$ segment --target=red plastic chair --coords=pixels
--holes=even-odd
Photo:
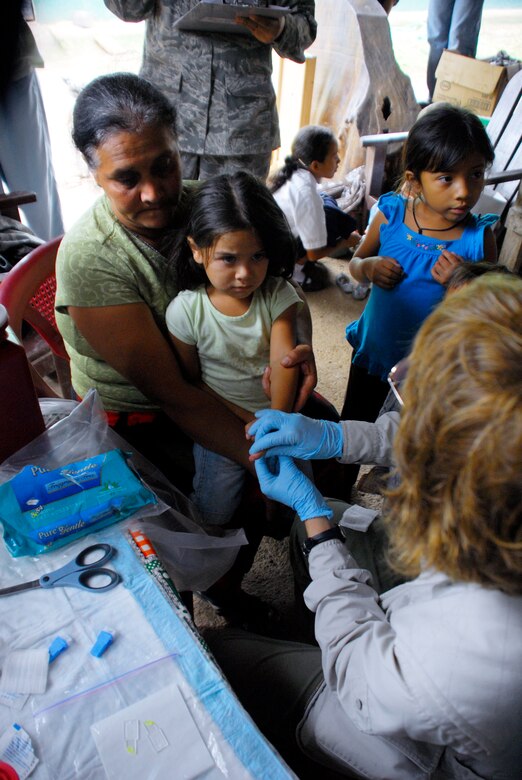
[[[54,313],[56,287],[55,268],[56,254],[62,238],[61,236],[34,249],[13,267],[3,279],[0,285],[0,303],[6,307],[9,317],[9,325],[20,342],[24,343],[22,328],[23,322],[27,322],[46,343],[51,350],[61,396],[65,398],[73,398],[70,376],[69,361],[61,335],[57,328]],[[31,370],[38,395],[56,398],[58,394],[49,384],[44,374],[38,372],[37,363],[31,363]]]

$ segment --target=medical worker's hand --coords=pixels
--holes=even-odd
[[[263,457],[254,463],[262,492],[268,497],[294,509],[302,521],[319,517],[331,518],[334,514],[323,497],[315,486],[300,470],[291,458],[275,456],[277,457]]]
[[[299,414],[289,414],[274,410],[263,410],[256,412],[256,419],[249,428],[248,433],[249,437],[255,437],[254,443],[250,449],[251,459],[255,459],[265,452],[270,456],[275,455],[290,456],[306,460],[313,459],[326,459],[341,456],[343,448],[343,436],[341,424],[329,421],[315,420]]]

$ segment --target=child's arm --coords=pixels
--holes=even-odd
[[[200,380],[201,374],[201,369],[196,345],[188,344],[179,339],[171,333],[169,333],[170,339],[181,370],[184,377],[190,382],[194,384]]]
[[[393,258],[377,255],[380,245],[380,226],[386,223],[386,219],[382,211],[377,211],[367,230],[362,242],[349,263],[349,270],[354,279],[363,283],[372,282],[378,286],[387,289],[393,288],[401,281],[403,273],[401,265]]]
[[[271,408],[283,411],[292,412],[296,394],[299,375],[299,367],[287,368],[281,365],[281,359],[295,347],[296,339],[296,326],[297,304],[292,304],[272,323],[270,342],[270,374]]]
[[[326,246],[315,249],[306,249],[306,256],[309,261],[316,261],[324,257],[327,257],[344,249],[348,249],[357,246],[361,238],[360,234],[356,231],[353,231],[347,238],[341,238],[334,246]]]

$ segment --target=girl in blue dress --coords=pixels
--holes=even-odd
[[[379,198],[377,212],[350,264],[350,274],[360,282],[372,282],[372,290],[362,316],[347,326],[346,337],[354,350],[341,418],[374,421],[389,390],[387,379],[390,369],[407,354],[418,328],[444,295],[446,282],[455,265],[464,261],[497,260],[496,245],[491,226],[498,218],[494,215],[478,216],[470,212],[483,190],[485,173],[495,156],[490,141],[478,117],[463,109],[443,103],[434,105],[419,118],[410,131],[403,153],[403,176],[400,192],[388,193]],[[352,485],[358,473],[354,466],[354,473]]]

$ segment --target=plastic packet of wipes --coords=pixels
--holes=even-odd
[[[158,501],[155,495],[141,480],[128,463],[129,455],[118,448],[107,452],[50,470],[40,465],[27,465],[13,477],[0,486],[0,520],[3,525],[4,541],[8,550],[13,557],[39,554],[63,545],[81,536],[132,516],[147,506],[155,512]]]

